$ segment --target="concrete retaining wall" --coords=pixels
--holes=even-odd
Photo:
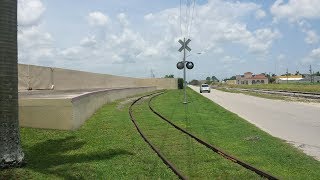
[[[18,68],[19,76],[19,90],[22,94],[26,89],[39,90],[45,95],[34,96],[28,95],[20,96],[19,101],[19,115],[20,125],[26,127],[69,130],[75,129],[79,127],[97,110],[103,105],[112,101],[134,95],[152,91],[158,89],[177,89],[177,79],[161,78],[157,78],[143,79],[117,76],[85,72],[65,69],[19,64]],[[50,95],[49,90],[53,90],[51,94],[59,94],[59,92],[68,91],[73,92],[81,90],[88,92],[84,94],[72,94],[68,96],[60,96]],[[99,91],[93,89],[105,89]],[[35,91],[26,91],[30,93]]]
[[[71,70],[66,69],[45,67],[39,66],[19,64],[18,68],[19,72],[19,90],[25,90],[29,88],[36,89],[51,89],[53,84],[55,90],[87,89],[104,88],[124,88],[131,87],[152,86],[156,86],[157,89],[177,89],[177,79],[171,78],[157,78],[143,79],[126,77],[103,74],[94,73]]]
[[[79,128],[91,115],[103,105],[114,101],[123,98],[156,90],[156,87],[138,87],[136,88],[113,89],[111,90],[103,90],[91,92],[78,96],[70,98],[40,98],[23,98],[19,99],[19,116],[20,126],[26,127],[41,128],[49,129],[72,130]]]

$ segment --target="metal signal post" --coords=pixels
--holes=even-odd
[[[191,40],[189,39],[186,41],[185,37],[182,42],[182,40],[179,40],[179,42],[182,46],[179,50],[180,53],[183,49],[184,56],[183,57],[183,61],[181,62],[178,62],[177,67],[178,69],[182,69],[182,66],[183,64],[183,69],[184,73],[183,77],[184,83],[184,102],[182,103],[186,104],[187,103],[186,88],[187,84],[186,83],[186,68],[191,69],[193,68],[193,63],[191,62],[187,62],[186,59],[186,48],[190,53],[191,49],[192,48],[188,47],[188,42],[189,44]],[[188,64],[192,64],[192,67],[191,65],[187,67],[186,61]],[[182,65],[180,64],[182,63]]]

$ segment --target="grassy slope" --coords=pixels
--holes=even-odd
[[[106,105],[91,117],[79,130],[74,131],[43,130],[27,128],[22,128],[21,131],[22,144],[28,163],[25,168],[0,171],[0,179],[64,179],[149,179],[155,177],[165,179],[176,179],[176,177],[163,163],[142,139],[134,127],[128,115],[128,103],[119,110],[117,107],[118,102],[115,103]]]
[[[251,89],[249,88],[261,89],[280,90],[294,91],[305,92],[313,92],[320,93],[320,84],[302,84],[296,83],[294,84],[268,84],[250,85],[225,85],[223,86],[238,88],[244,88]]]
[[[155,146],[159,148],[160,150],[183,174],[191,179],[231,179],[235,177],[242,179],[257,179],[261,178],[254,173],[245,169],[240,166],[235,164],[230,161],[225,159],[211,151],[172,127],[168,124],[160,119],[150,111],[147,104],[147,100],[146,100],[138,106],[134,108],[134,113],[136,114],[137,122],[145,134]],[[172,95],[171,93],[170,99],[175,99]],[[168,111],[172,114],[177,112]],[[163,106],[159,104],[159,108]]]
[[[170,91],[166,94],[154,100],[153,104],[156,109],[167,117],[171,119],[177,124],[204,139],[208,142],[217,146],[247,162],[250,163],[283,179],[320,179],[320,162],[306,155],[290,145],[278,139],[271,136],[234,114],[229,112],[218,105],[198,94],[189,90],[188,94],[190,102],[186,108],[187,116],[185,116],[185,108],[182,103],[182,92],[174,91]],[[180,102],[175,98],[171,97],[180,97]]]

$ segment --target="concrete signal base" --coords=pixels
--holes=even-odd
[[[111,89],[88,90],[72,91],[73,90],[65,91],[27,91],[19,93],[19,116],[20,126],[26,127],[66,130],[74,130],[78,128],[102,106],[107,103],[120,99],[135,95],[153,91],[157,89],[156,87],[135,87],[133,88]]]

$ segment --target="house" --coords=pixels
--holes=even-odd
[[[260,74],[254,75],[254,74],[250,72],[246,72],[246,73],[243,74],[245,75],[237,75],[236,78],[236,84],[245,84],[249,85],[254,84],[268,84],[268,79],[264,74]]]

